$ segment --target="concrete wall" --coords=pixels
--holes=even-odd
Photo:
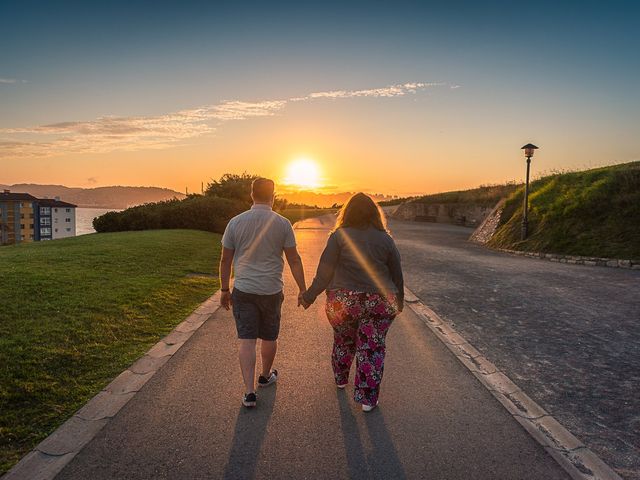
[[[493,206],[487,207],[471,204],[445,203],[447,204],[428,204],[417,202],[408,202],[399,206],[391,216],[394,218],[403,220],[420,221],[454,224],[468,226],[476,226],[480,225],[493,209]]]
[[[71,237],[76,235],[76,219],[75,208],[69,207],[52,207],[52,238],[55,239]]]

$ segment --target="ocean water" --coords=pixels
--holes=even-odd
[[[76,208],[76,235],[82,235],[96,233],[92,223],[95,218],[109,211],[121,211],[117,209],[88,208]]]

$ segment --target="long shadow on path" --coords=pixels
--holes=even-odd
[[[367,430],[368,442],[364,443],[359,428],[358,423],[352,411],[353,402],[348,398],[350,392],[339,389],[337,396],[340,414],[340,418],[349,474],[349,479],[395,479],[402,480],[406,479],[405,472],[385,423],[383,413],[380,407],[369,413],[363,415],[363,420]]]
[[[241,405],[237,416],[233,440],[223,478],[227,480],[254,479],[256,475],[256,470],[263,442],[266,435],[267,428],[273,412],[277,389],[277,383],[270,387],[259,392],[258,402],[259,408],[248,409]]]

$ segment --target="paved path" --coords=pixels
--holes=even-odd
[[[640,479],[640,271],[561,264],[495,252],[467,242],[471,229],[447,225],[409,222],[391,222],[391,227],[401,252],[406,279],[411,289],[441,317],[453,324],[461,334],[538,403],[556,418],[622,476],[629,479]]]
[[[380,407],[366,415],[352,402],[352,388],[339,392],[334,385],[329,363],[332,335],[319,301],[306,312],[296,308],[292,279],[288,275],[279,355],[276,363],[282,375],[277,384],[259,392],[259,407],[251,411],[239,406],[242,389],[236,358],[235,332],[231,314],[220,309],[56,478],[61,479],[278,479],[283,478],[354,479],[560,479],[568,476],[408,309],[397,318],[389,333],[388,355]],[[297,232],[304,261],[311,277],[327,235],[327,224],[308,222]]]

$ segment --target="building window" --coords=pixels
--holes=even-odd
[[[29,218],[32,219],[34,219],[34,215],[32,212],[30,215],[29,213]]]
[[[66,213],[70,213],[71,211],[71,209],[70,208],[66,208]]]
[[[67,232],[71,232],[71,228],[66,228],[66,230]]]
[[[30,240],[34,240],[34,235],[32,234],[29,235]]]
[[[56,228],[54,229],[55,233],[58,233],[58,228]]]
[[[40,228],[40,232],[41,236],[51,236],[51,228],[49,227],[42,227],[44,228]]]
[[[25,224],[21,224],[20,227],[21,230],[25,229]]]
[[[21,214],[20,218],[23,219],[25,218],[25,215],[23,214]]]
[[[48,226],[51,225],[51,218],[49,217],[41,217],[40,220],[40,225],[44,226]]]
[[[30,224],[29,227],[30,229],[34,229],[34,224]]]
[[[51,215],[51,208],[49,207],[41,207],[40,210],[40,214],[43,215],[47,215],[47,216]]]
[[[70,223],[71,222],[71,218],[65,218],[65,222]]]
[[[56,214],[58,212],[58,208],[55,208],[54,211]]]

